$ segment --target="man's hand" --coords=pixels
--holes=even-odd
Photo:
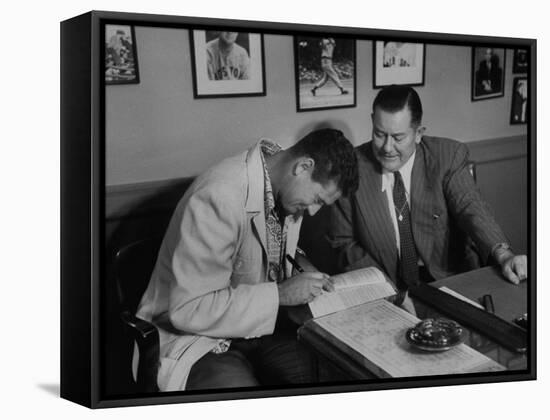
[[[328,275],[320,272],[305,272],[289,278],[278,285],[279,297],[279,306],[294,306],[304,304],[309,302],[322,293],[323,290],[330,291],[335,290]]]
[[[526,255],[515,255],[510,258],[506,259],[502,265],[501,263],[502,271],[503,275],[510,281],[515,284],[519,284],[519,282],[527,278],[527,259]]]
[[[527,278],[527,259],[526,255],[514,255],[511,251],[507,250],[504,252],[500,253],[500,255],[496,256],[497,261],[501,267],[502,273],[506,279],[515,284],[519,284],[519,282]]]

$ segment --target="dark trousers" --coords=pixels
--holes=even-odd
[[[246,387],[264,385],[277,385],[311,383],[313,379],[313,358],[309,351],[298,342],[296,336],[296,326],[286,326],[282,329],[279,321],[275,334],[251,339],[233,339],[228,351],[220,354],[208,353],[196,362],[191,369],[185,390],[201,390],[208,389]]]

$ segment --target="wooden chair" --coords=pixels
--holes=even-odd
[[[139,362],[135,381],[138,392],[158,392],[157,379],[159,356],[159,334],[155,326],[148,322],[135,316],[136,311],[142,296],[147,286],[156,261],[162,237],[155,237],[134,242],[123,247],[116,253],[114,264],[117,290],[121,307],[120,316],[123,323],[130,336],[135,340],[139,350]]]

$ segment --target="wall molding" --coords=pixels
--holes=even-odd
[[[140,217],[148,214],[166,211],[172,212],[175,206],[189,185],[193,181],[194,177],[185,177],[176,179],[164,180],[112,186],[107,186],[105,190],[105,218],[108,220],[114,220],[129,217]]]
[[[515,159],[527,157],[527,152],[528,140],[527,135],[518,135],[515,136],[496,138],[484,140],[480,140],[466,143],[470,151],[470,159],[478,164],[484,164],[499,161]]]
[[[181,196],[194,177],[186,177],[175,179],[161,180],[119,185],[107,186],[105,190],[106,216],[107,220],[121,219],[127,217],[139,217],[151,213],[166,211],[172,211]],[[527,135],[513,136],[474,141],[466,143],[470,151],[470,159],[480,165],[498,161],[518,159],[527,157]]]

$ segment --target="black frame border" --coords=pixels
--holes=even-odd
[[[403,31],[264,22],[96,11],[92,11],[61,23],[61,278],[61,397],[92,408],[97,408],[283,396],[454,385],[531,380],[536,379],[536,274],[536,201],[536,39],[530,39]],[[527,48],[531,64],[528,73],[529,105],[528,126],[529,240],[528,256],[530,269],[529,297],[528,370],[498,373],[440,376],[324,384],[319,386],[309,386],[247,390],[232,389],[209,392],[182,392],[127,396],[104,396],[101,389],[101,335],[100,326],[102,281],[105,281],[104,229],[105,199],[105,119],[104,110],[105,90],[103,50],[104,32],[101,25],[114,22],[132,25],[204,29],[212,27],[235,28],[272,34],[294,35],[307,33],[312,36],[329,32],[339,37],[373,40],[414,38],[417,42],[438,44],[483,46],[488,44],[503,48]]]

